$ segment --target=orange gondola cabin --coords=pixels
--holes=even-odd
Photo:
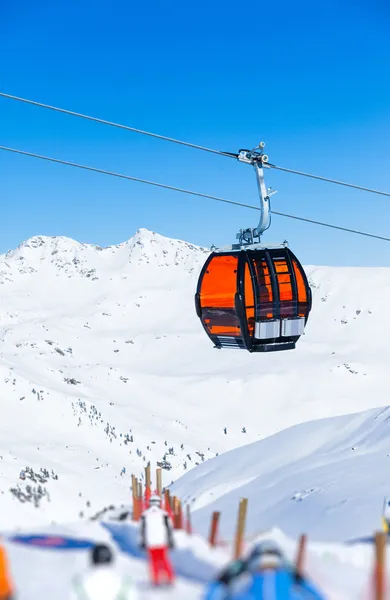
[[[255,168],[260,199],[260,221],[257,229],[243,229],[237,236],[239,243],[232,246],[227,250],[215,251],[210,254],[200,274],[195,299],[196,311],[208,336],[217,348],[237,348],[255,352],[293,349],[304,330],[311,309],[312,301],[311,290],[304,269],[296,257],[287,246],[286,242],[278,246],[269,246],[260,244],[260,238],[264,231],[269,228],[271,218],[270,197],[273,192],[267,191],[264,181],[263,163],[268,162],[268,157],[261,152],[265,145],[262,141],[259,147],[251,151],[241,150],[237,156],[238,160],[250,164]]]
[[[288,247],[283,246],[278,248],[244,249],[237,251],[211,253],[200,274],[195,300],[197,314],[201,321],[206,332],[217,348],[231,347],[245,349],[251,352],[292,349],[304,330],[311,307],[311,291],[304,271],[298,260]]]

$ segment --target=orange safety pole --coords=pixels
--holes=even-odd
[[[246,518],[247,506],[248,500],[245,498],[241,498],[239,505],[239,509],[237,523],[237,527],[234,546],[234,559],[236,560],[241,557],[244,535],[245,526]]]
[[[135,521],[139,521],[142,513],[142,498],[138,497],[136,497],[133,511],[133,520]]]
[[[210,546],[215,547],[217,542],[218,530],[219,522],[221,513],[219,512],[213,512],[212,515],[210,529],[209,538],[209,542]]]
[[[307,536],[304,534],[302,534],[299,539],[296,560],[296,570],[299,575],[303,575],[304,567],[305,556],[306,552]]]
[[[147,507],[149,506],[149,502],[151,495],[151,472],[150,465],[148,465],[145,469],[145,493],[144,497],[145,501],[145,506]]]
[[[148,508],[149,506],[149,502],[152,494],[151,493],[151,489],[150,487],[146,487],[145,490],[144,498],[145,502],[145,507]]]
[[[136,497],[138,490],[138,486],[136,477],[132,474],[132,494],[133,498]]]
[[[385,600],[386,588],[386,559],[385,555],[386,551],[386,543],[387,537],[384,532],[377,532],[375,536],[375,557],[374,580],[374,600]]]
[[[186,533],[189,535],[193,534],[192,533],[192,527],[191,516],[190,507],[187,503],[186,508]]]
[[[136,479],[136,490],[135,494],[134,503],[133,520],[135,521],[139,521],[141,515],[143,510],[142,487],[142,483],[140,482]]]
[[[145,467],[145,483],[146,487],[151,487],[151,470],[150,463],[149,465]]]
[[[5,600],[13,598],[15,593],[14,586],[11,575],[9,567],[7,554],[5,549],[3,545],[0,545],[0,598]]]

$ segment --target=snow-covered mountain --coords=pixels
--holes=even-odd
[[[209,251],[141,229],[128,242],[104,249],[65,238],[34,237],[0,258],[0,390],[2,405],[0,428],[0,520],[0,528],[50,521],[71,521],[94,514],[105,505],[129,500],[129,473],[140,474],[149,460],[154,467],[159,460],[165,468],[165,484],[219,453],[253,442],[301,422],[345,414],[387,405],[389,351],[386,332],[390,324],[387,308],[387,292],[390,287],[390,269],[306,267],[313,289],[314,305],[305,334],[294,351],[259,355],[238,351],[219,351],[213,348],[195,313],[193,298],[198,275]],[[42,475],[32,482],[19,480],[19,471],[27,466]]]

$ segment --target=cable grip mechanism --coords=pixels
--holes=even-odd
[[[258,146],[252,150],[243,149],[239,150],[237,157],[239,161],[253,166],[255,170],[260,203],[260,218],[258,226],[254,228],[241,229],[236,236],[240,245],[248,245],[260,243],[262,234],[270,227],[271,221],[271,216],[270,197],[277,192],[271,188],[266,188],[264,177],[264,167],[269,168],[267,164],[268,160],[268,156],[263,151],[266,142],[260,142]]]

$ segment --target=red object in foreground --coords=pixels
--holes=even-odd
[[[174,579],[174,575],[173,570],[168,554],[168,548],[164,547],[159,548],[149,548],[148,550],[149,562],[151,574],[151,579],[153,584],[157,585],[161,582],[161,578],[165,578],[169,583],[173,583]]]

